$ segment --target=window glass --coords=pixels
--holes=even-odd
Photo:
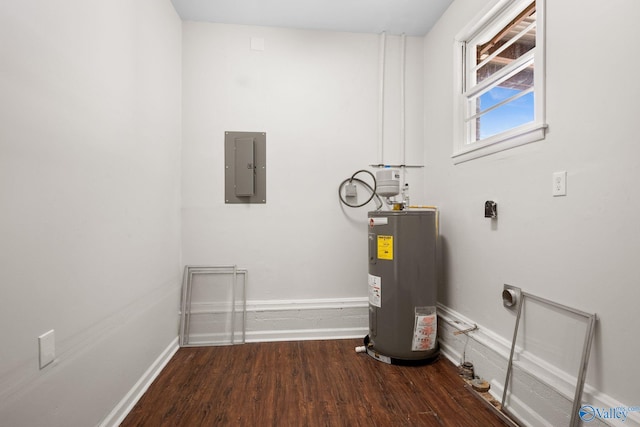
[[[544,51],[543,32],[544,0],[497,0],[476,23],[471,23],[468,30],[457,37],[457,48],[461,52],[458,85],[459,100],[456,104],[456,138],[454,144],[454,159],[459,162],[538,140],[544,139],[546,125],[544,121]]]
[[[470,100],[469,104],[471,120],[475,120],[474,140],[482,140],[508,130],[534,121],[535,117],[533,87],[533,65],[529,65],[513,76],[500,83],[490,87],[484,92]]]
[[[532,122],[534,119],[533,109],[534,99],[534,94],[530,92],[523,96],[502,105],[477,118],[476,123],[478,136],[478,140],[485,139],[519,126]],[[514,89],[499,89],[500,92],[514,92]],[[491,95],[489,93],[484,96]]]
[[[523,16],[520,16],[503,28],[489,41],[485,43],[476,45],[476,63],[477,67],[476,76],[476,83],[481,82],[487,78],[533,49],[536,45],[536,18],[535,3],[532,3],[525,11]]]

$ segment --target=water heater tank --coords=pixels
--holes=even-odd
[[[436,248],[438,233],[438,219],[436,210],[410,211],[379,211],[369,212],[369,273],[368,277],[369,291],[369,335],[364,339],[368,354],[378,360],[392,364],[415,364],[424,363],[434,359],[438,354],[436,305],[437,301]]]
[[[400,175],[398,170],[392,169],[384,169],[376,172],[376,192],[379,196],[386,197],[391,197],[399,194],[400,190]]]

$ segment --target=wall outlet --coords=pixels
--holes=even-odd
[[[566,171],[561,171],[553,173],[553,183],[552,194],[554,197],[559,196],[566,196],[566,177],[567,175]]]
[[[55,334],[54,330],[51,330],[38,337],[39,347],[39,359],[40,369],[42,369],[54,361],[55,357]]]

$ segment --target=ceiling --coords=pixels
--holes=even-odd
[[[201,21],[231,24],[269,26],[290,28],[369,33],[380,33],[384,31],[390,34],[405,34],[409,36],[424,36],[454,0],[171,0],[182,20]]]

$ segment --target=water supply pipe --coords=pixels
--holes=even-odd
[[[405,76],[406,58],[406,37],[404,33],[401,35],[400,58],[400,139],[401,159],[402,165],[406,165],[406,132],[405,127],[406,123],[405,114],[405,86],[406,80]]]
[[[384,108],[385,76],[386,52],[386,32],[383,31],[380,36],[379,71],[380,78],[379,87],[379,110],[378,147],[378,164],[381,165],[384,163]]]

